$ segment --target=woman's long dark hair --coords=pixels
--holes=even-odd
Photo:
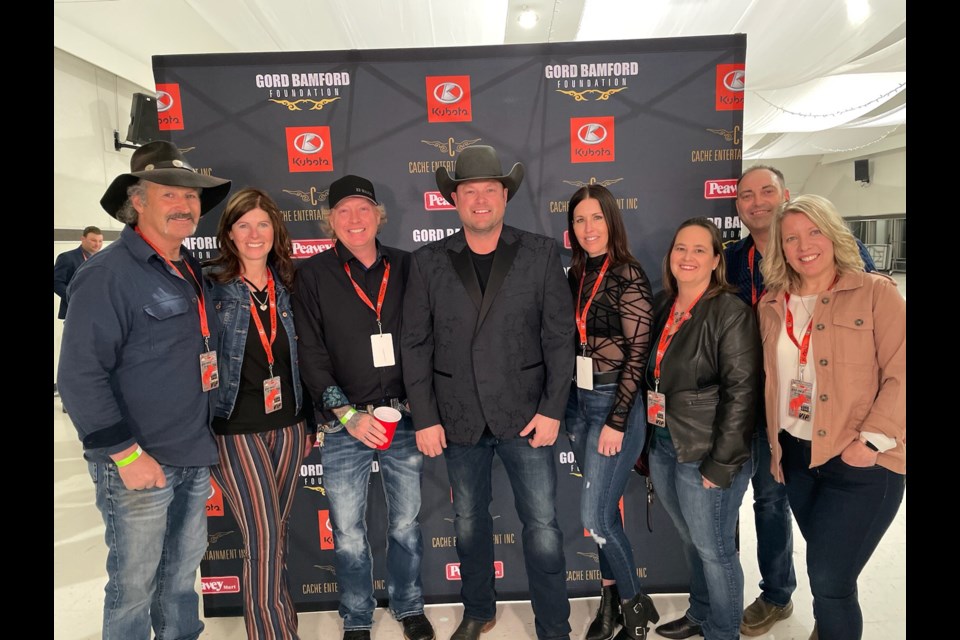
[[[569,201],[568,210],[568,232],[570,244],[572,249],[571,270],[576,277],[581,277],[588,257],[585,250],[580,246],[574,231],[573,220],[575,207],[585,200],[591,198],[598,201],[605,220],[608,234],[608,242],[607,251],[612,267],[628,263],[639,264],[635,257],[631,254],[621,212],[612,193],[604,186],[597,184],[591,184],[582,187],[575,192]]]
[[[295,270],[291,258],[291,243],[278,207],[265,191],[254,188],[244,188],[231,196],[219,221],[217,233],[220,255],[206,264],[215,267],[209,276],[218,282],[224,283],[234,280],[241,275],[241,259],[234,243],[229,236],[229,232],[237,220],[253,209],[259,208],[268,214],[274,232],[273,245],[268,255],[267,263],[275,269],[281,282],[288,290],[292,290]]]

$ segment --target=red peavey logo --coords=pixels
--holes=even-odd
[[[569,234],[569,230],[565,230],[563,233],[563,247],[566,249],[572,249],[572,246],[570,240]]]
[[[158,123],[160,131],[179,130],[184,130],[184,123],[179,84],[174,83],[156,84],[157,97]]]
[[[570,118],[570,145],[571,163],[602,162],[613,162],[615,157],[614,116],[595,116],[583,118]]]
[[[230,593],[240,593],[240,582],[238,576],[222,576],[220,577],[201,577],[202,591],[203,595],[212,595]]]
[[[448,563],[446,566],[446,579],[449,581],[457,581],[461,580],[460,567],[460,563]],[[502,561],[494,561],[494,568],[495,578],[500,579],[504,578],[504,565]]]
[[[470,87],[470,76],[465,75],[461,76],[426,76],[426,97],[428,122],[472,122],[472,105]]]
[[[716,199],[735,198],[737,195],[737,179],[717,179],[715,180],[707,180],[704,184],[704,199]]]
[[[327,238],[319,239],[292,239],[292,259],[302,259],[311,257],[334,247],[335,240]]]
[[[745,75],[744,64],[719,64],[716,68],[716,82],[715,107],[716,111],[737,110],[743,110],[744,106]]]
[[[440,210],[454,210],[455,206],[449,203],[441,193],[437,191],[429,191],[424,193],[424,208],[429,211]]]
[[[318,510],[318,516],[320,545],[321,549],[328,550],[334,549],[334,540],[332,532],[332,526],[328,510]]]
[[[326,126],[313,126],[311,127],[286,127],[285,132],[288,157],[288,167],[290,172],[328,172],[334,170],[330,137],[330,128]]]

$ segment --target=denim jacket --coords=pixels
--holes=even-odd
[[[234,408],[239,390],[244,353],[249,325],[250,311],[250,298],[248,286],[239,277],[223,285],[211,279],[212,297],[219,321],[218,363],[220,379],[219,398],[213,414],[218,417],[229,418]],[[293,318],[290,295],[279,279],[275,270],[271,267],[275,281],[278,315],[288,337],[296,406],[296,412],[300,411],[303,405],[303,395],[299,371],[297,348],[297,338]]]

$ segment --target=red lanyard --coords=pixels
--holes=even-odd
[[[255,308],[260,304],[253,295],[253,291],[249,291],[252,301],[256,304],[251,304],[250,311],[258,331],[260,339],[267,357],[270,377],[273,378],[273,368],[274,358],[272,352],[272,347],[277,335],[277,321],[275,285],[272,273],[268,268],[267,273],[268,281],[267,285],[269,304],[271,333],[268,341],[264,327]]]
[[[197,298],[201,331],[205,343],[205,347],[209,352],[209,339],[210,333],[206,315],[203,294],[203,287],[190,266],[188,261],[184,258],[183,263],[198,286],[199,294]],[[142,234],[138,226],[134,228],[136,232],[169,266],[180,278],[185,280],[184,276],[166,256]]]
[[[785,292],[784,296],[786,309],[786,332],[791,341],[796,345],[799,350],[799,366],[805,367],[807,359],[813,324],[813,313],[810,317],[809,322],[803,335],[802,342],[798,341],[793,331],[794,323],[793,315],[789,307],[790,294]]]
[[[754,263],[756,246],[752,245],[748,252],[748,267],[750,275],[751,287],[751,294],[752,306],[756,308],[759,298],[764,294],[764,289],[761,289],[758,294],[755,284],[756,281],[754,275]]]
[[[378,326],[382,335],[381,313],[390,274],[390,264],[384,256],[382,259],[385,265],[384,274],[379,291],[376,308],[369,298],[357,283],[353,279],[349,265],[344,263],[344,269],[356,292],[363,302],[376,314]]]
[[[586,274],[586,267],[581,276],[577,299],[577,307],[575,310],[575,318],[579,334],[581,347],[585,356],[585,351],[587,343],[586,323],[588,310],[598,290],[609,265],[610,259],[608,255],[604,261],[589,298],[585,303],[582,312],[580,310],[580,302]]]
[[[667,323],[661,333],[658,344],[655,360],[655,366],[654,370],[655,380],[655,384],[659,386],[661,363],[665,353],[682,324],[691,317],[690,310],[695,306],[706,290],[705,290],[696,297],[683,314],[683,316],[677,320],[676,311],[677,300],[675,299],[671,307]]]

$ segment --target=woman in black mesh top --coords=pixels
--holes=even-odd
[[[572,257],[568,278],[574,300],[577,329],[577,375],[572,385],[564,424],[584,479],[581,507],[582,523],[598,544],[602,582],[601,605],[587,632],[586,640],[609,640],[623,612],[623,626],[616,640],[643,638],[649,621],[655,622],[660,618],[650,597],[640,591],[632,549],[622,525],[619,506],[628,479],[646,440],[646,423],[640,387],[650,348],[652,316],[652,292],[647,276],[629,250],[622,215],[612,194],[605,187],[593,184],[580,188],[569,201],[568,223]]]

